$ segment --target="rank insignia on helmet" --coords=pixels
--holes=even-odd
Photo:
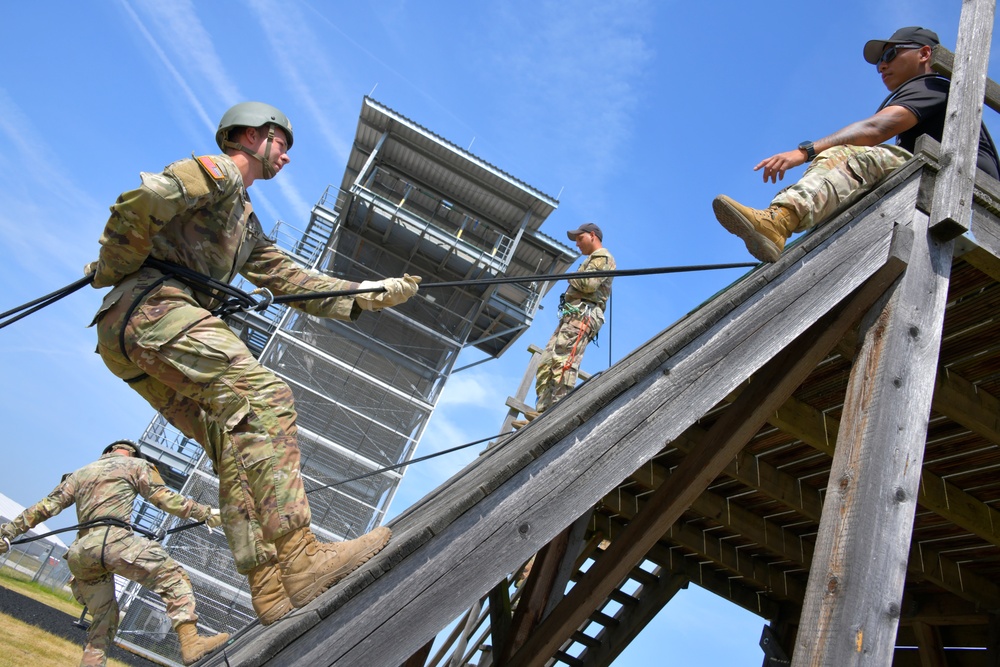
[[[201,156],[196,158],[199,163],[210,176],[217,181],[222,180],[226,177],[221,170],[211,157],[207,156]]]

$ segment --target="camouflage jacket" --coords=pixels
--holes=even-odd
[[[38,524],[52,517],[71,505],[76,503],[78,521],[82,522],[101,517],[110,517],[129,522],[136,496],[140,495],[158,508],[181,518],[192,516],[200,520],[206,518],[211,508],[175,492],[166,487],[155,467],[146,460],[112,452],[70,474],[44,499],[26,509],[11,522],[19,535],[25,533]]]
[[[597,277],[593,278],[573,278],[568,281],[569,286],[564,295],[564,302],[571,303],[582,301],[592,304],[603,310],[611,293],[612,277]],[[611,271],[616,269],[615,259],[606,248],[599,248],[589,255],[580,267],[579,272],[596,271]]]
[[[279,249],[264,235],[236,165],[226,154],[185,159],[170,164],[160,174],[141,172],[141,187],[121,194],[111,209],[111,214],[100,239],[101,248],[93,287],[117,285],[138,271],[148,256],[179,264],[221,281],[229,282],[239,273],[256,286],[267,288],[277,296],[349,289],[350,283],[301,266]],[[360,313],[353,296],[299,302],[294,306],[313,315],[355,320]],[[195,294],[199,303],[210,310],[218,303],[206,294]],[[106,300],[116,301],[121,295],[109,294]]]

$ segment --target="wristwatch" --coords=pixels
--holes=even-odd
[[[813,141],[803,141],[798,145],[798,149],[804,151],[807,157],[807,161],[812,161],[816,156],[814,145]]]

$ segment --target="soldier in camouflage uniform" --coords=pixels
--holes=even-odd
[[[611,292],[612,277],[570,278],[568,288],[560,299],[559,322],[542,355],[536,373],[536,411],[526,413],[526,419],[514,421],[513,427],[520,428],[546,410],[575,388],[584,352],[589,342],[595,339],[604,321],[604,311]],[[578,272],[615,270],[616,266],[613,256],[603,245],[603,233],[595,223],[587,223],[566,233],[586,258]]]
[[[228,634],[222,633],[209,637],[198,636],[196,627],[195,598],[187,574],[158,543],[136,534],[127,528],[105,525],[97,525],[81,530],[65,556],[73,578],[71,585],[75,598],[90,610],[92,617],[81,666],[105,666],[109,646],[117,630],[119,614],[112,574],[119,574],[156,592],[164,601],[167,614],[180,637],[183,663],[191,664],[228,640]],[[11,540],[75,503],[79,523],[108,518],[129,524],[136,495],[140,495],[155,506],[178,517],[205,521],[210,527],[222,524],[219,510],[198,503],[168,489],[154,466],[140,457],[137,444],[122,440],[109,445],[98,460],[66,476],[46,498],[25,510],[11,522],[0,525],[0,554],[9,550]]]
[[[379,528],[357,539],[331,545],[319,544],[310,530],[310,509],[301,478],[293,396],[286,383],[258,362],[231,328],[210,312],[220,301],[170,267],[177,266],[226,284],[238,274],[277,295],[370,288],[374,291],[356,296],[297,302],[294,307],[312,315],[354,321],[361,312],[401,304],[416,293],[420,278],[407,276],[360,284],[336,279],[298,265],[265,237],[246,191],[257,179],[272,179],[289,161],[287,153],[293,142],[292,125],[277,108],[251,101],[233,106],[222,118],[215,139],[224,154],[192,158],[173,163],[158,174],[143,173],[141,187],[122,194],[115,203],[101,239],[99,260],[86,268],[95,272],[94,287],[113,286],[95,317],[99,353],[106,365],[182,432],[205,447],[219,477],[223,527],[238,570],[249,577],[254,610],[266,625],[296,606],[302,606],[379,551],[391,537],[388,528]]]
[[[758,163],[754,169],[763,169],[763,180],[774,182],[783,178],[785,171],[807,162],[812,162],[799,182],[779,192],[766,210],[751,209],[722,194],[714,199],[713,208],[720,223],[729,231],[742,239],[753,256],[762,261],[773,262],[779,258],[786,240],[794,233],[812,228],[858,200],[886,176],[910,159],[918,136],[926,134],[941,142],[949,88],[948,79],[934,73],[930,65],[933,47],[939,43],[936,33],[921,27],[906,27],[897,31],[887,40],[869,40],[863,51],[865,59],[876,67],[890,94],[874,115],[814,142],[802,142],[796,150],[779,153]],[[986,129],[981,126],[978,167],[995,178],[1000,175],[996,149]],[[895,136],[897,145],[882,144]]]

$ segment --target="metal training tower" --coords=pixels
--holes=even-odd
[[[426,289],[402,306],[362,315],[355,323],[320,319],[280,305],[234,317],[229,323],[258,358],[292,387],[295,395],[303,475],[312,510],[313,530],[326,541],[353,539],[381,523],[402,477],[402,470],[383,472],[342,484],[336,483],[410,460],[462,349],[474,347],[485,355],[478,363],[500,356],[529,327],[551,282]],[[340,188],[330,186],[314,207],[306,229],[300,233],[279,221],[274,233],[277,243],[304,265],[354,282],[408,274],[422,276],[424,283],[564,272],[578,258],[576,251],[539,231],[559,202],[372,99],[364,97],[352,150]],[[222,532],[201,528],[168,535],[164,545],[190,574],[198,600],[199,624],[216,631],[237,631],[254,620],[246,578],[237,573]],[[157,414],[141,438],[142,450],[157,460],[166,483],[199,501],[218,504],[217,480],[200,446],[182,436]],[[158,661],[179,662],[179,650],[158,596],[133,584],[122,594],[121,605],[126,610],[117,641]],[[174,518],[143,502],[139,509],[137,523],[153,530],[174,525]]]

